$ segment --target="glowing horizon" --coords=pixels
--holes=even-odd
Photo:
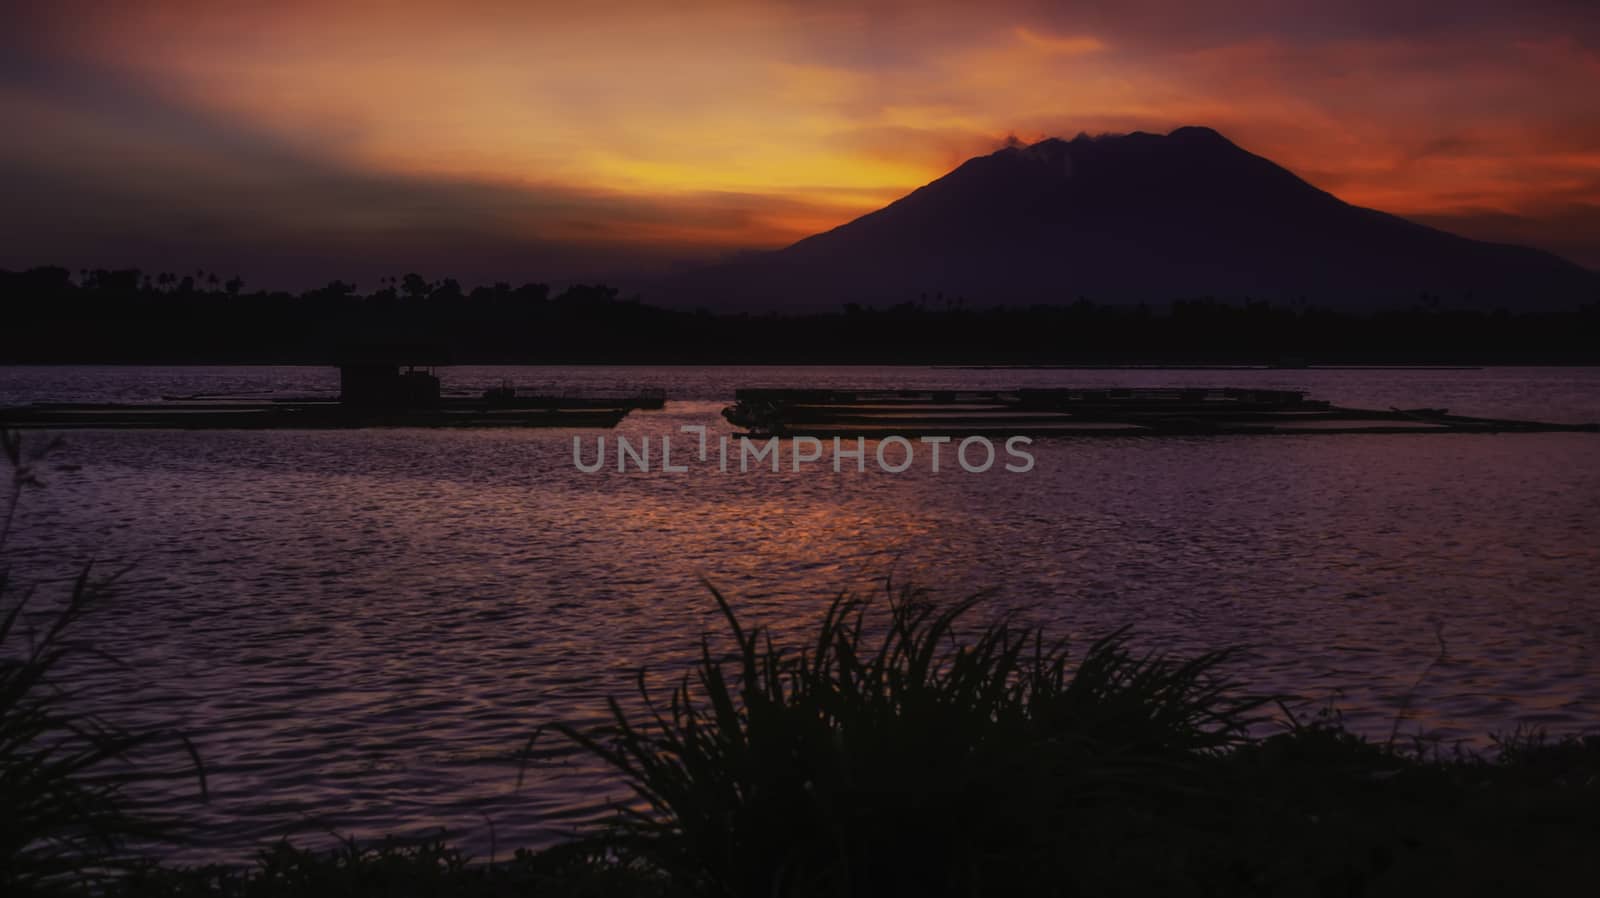
[[[1600,113],[1583,88],[1600,74],[1599,42],[1570,3],[1503,12],[1486,3],[1439,5],[1435,19],[1385,14],[1386,5],[1263,4],[1238,0],[1203,14],[1154,0],[1064,12],[1028,2],[940,6],[699,2],[668,13],[637,2],[551,8],[509,3],[292,3],[254,9],[178,0],[104,12],[76,3],[15,7],[0,105],[15,130],[0,158],[27,220],[7,225],[3,265],[175,261],[300,280],[411,267],[482,279],[525,268],[530,276],[652,270],[741,250],[779,246],[871,211],[1010,139],[1205,125],[1345,199],[1481,238],[1523,241],[1600,268]]]

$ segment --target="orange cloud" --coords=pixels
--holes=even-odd
[[[1042,33],[1025,26],[1020,26],[1015,29],[1016,36],[1026,44],[1046,51],[1050,53],[1072,56],[1097,52],[1105,49],[1105,44],[1100,40],[1092,36],[1077,36],[1061,37]]]
[[[124,217],[227,222],[229,213],[206,197],[230,196],[243,233],[271,221],[288,242],[295,228],[377,242],[438,215],[506,243],[698,254],[782,244],[873,209],[1007,139],[1205,123],[1346,198],[1405,214],[1451,216],[1478,228],[1487,210],[1534,223],[1544,212],[1600,204],[1600,113],[1584,88],[1600,70],[1595,41],[1555,11],[1515,11],[1468,2],[1448,29],[1387,14],[1388,4],[1360,0],[1349,15],[1310,14],[1311,7],[1235,0],[1233,14],[1201,16],[1184,3],[1143,0],[1087,11],[1021,1],[971,5],[693,2],[688,4],[394,3],[293,1],[273,6],[175,2],[88,9],[66,1],[24,23],[17,57],[39,69],[7,80],[0,105],[24,130],[27,147],[8,150],[17,177],[46,169],[99,207],[139,199]],[[369,208],[317,202],[345,183]],[[1600,237],[1576,254],[1600,265]],[[260,161],[249,147],[270,147],[272,160]],[[71,240],[71,220],[56,225]]]

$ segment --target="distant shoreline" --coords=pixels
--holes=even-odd
[[[1237,371],[1260,372],[1332,371],[1477,371],[1500,368],[1570,368],[1583,369],[1600,367],[1600,360],[1551,359],[1547,360],[1487,360],[1477,364],[1441,364],[1425,362],[1345,363],[1336,362],[1301,365],[1279,365],[1256,363],[1177,363],[1143,362],[1054,363],[956,362],[888,360],[803,361],[790,359],[764,360],[714,358],[702,360],[663,360],[481,359],[457,359],[435,367],[550,367],[695,368],[715,367],[826,368],[855,367],[926,369],[948,371]],[[222,367],[288,367],[333,368],[336,362],[299,358],[271,359],[148,359],[126,360],[13,360],[0,357],[0,367],[27,368],[105,367],[110,368],[170,367],[191,368]]]
[[[1049,364],[1030,365],[933,365],[935,369],[958,370],[1251,370],[1482,370],[1486,367],[1501,367],[1480,365],[1386,364],[1365,365],[1361,364],[1257,365],[1244,364],[1188,365],[1146,364],[1102,365]]]
[[[1426,293],[1405,307],[1359,309],[1202,298],[1126,306],[1080,299],[1028,306],[982,306],[935,299],[876,307],[848,303],[831,312],[786,315],[768,311],[720,312],[654,306],[604,285],[579,285],[556,293],[543,283],[465,288],[451,280],[435,283],[413,276],[364,295],[343,281],[304,293],[244,292],[237,280],[208,288],[191,277],[153,279],[135,270],[90,272],[76,278],[60,267],[0,273],[6,328],[0,340],[0,364],[333,364],[353,351],[400,351],[400,364],[726,365],[896,365],[1028,368],[1157,368],[1460,367],[1600,364],[1600,303],[1562,309],[1482,310]]]

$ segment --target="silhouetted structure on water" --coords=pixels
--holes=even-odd
[[[926,391],[922,390],[741,389],[723,415],[731,424],[759,435],[824,438],[942,437],[946,438],[1081,437],[1232,435],[1291,435],[1557,432],[1596,432],[1597,424],[1565,424],[1462,416],[1437,408],[1375,410],[1339,407],[1327,401],[1309,399],[1304,391],[1251,388],[1139,388],[1028,388],[1009,390]]]
[[[447,354],[438,347],[418,345],[372,345],[346,348],[340,354],[340,403],[353,408],[381,409],[386,408],[433,408],[439,406],[441,399],[441,383],[434,369],[448,360]]]

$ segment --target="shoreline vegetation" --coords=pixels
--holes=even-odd
[[[431,280],[416,274],[384,279],[372,290],[342,281],[299,293],[247,290],[243,281],[204,271],[185,273],[43,268],[0,272],[8,339],[0,342],[0,364],[331,364],[353,345],[382,344],[436,347],[453,364],[910,364],[1023,366],[1401,364],[1425,365],[1600,364],[1600,349],[1588,335],[1600,329],[1600,301],[1563,311],[1483,311],[1465,298],[1422,293],[1408,307],[1364,310],[1198,297],[1178,298],[1166,305],[1113,305],[1064,291],[1059,305],[985,305],[940,293],[886,307],[850,304],[828,313],[719,312],[664,308],[606,285],[491,284],[468,288],[453,279]]]
[[[0,894],[151,896],[419,895],[656,896],[1302,895],[1551,894],[1592,886],[1600,866],[1600,735],[1554,739],[1523,728],[1498,736],[1485,754],[1400,736],[1402,716],[1387,741],[1373,741],[1348,731],[1332,708],[1307,716],[1267,696],[1245,695],[1226,673],[1237,660],[1226,650],[1187,658],[1137,651],[1120,630],[1085,644],[1057,640],[1009,615],[978,621],[981,595],[950,603],[913,588],[869,598],[835,597],[809,639],[791,646],[741,619],[733,603],[707,584],[725,626],[703,640],[699,661],[664,694],[648,691],[641,671],[642,713],[612,700],[608,724],[581,730],[552,722],[523,745],[524,772],[545,740],[569,740],[610,766],[631,796],[611,821],[568,843],[491,860],[470,859],[447,840],[348,842],[327,851],[284,843],[262,847],[253,866],[165,866],[153,848],[184,836],[181,807],[142,808],[124,788],[153,777],[193,779],[195,802],[206,800],[204,759],[177,733],[131,731],[73,712],[60,671],[75,620],[114,597],[115,585],[85,570],[62,602],[0,578]],[[5,434],[12,475],[0,553],[23,491],[37,488],[44,451]]]

